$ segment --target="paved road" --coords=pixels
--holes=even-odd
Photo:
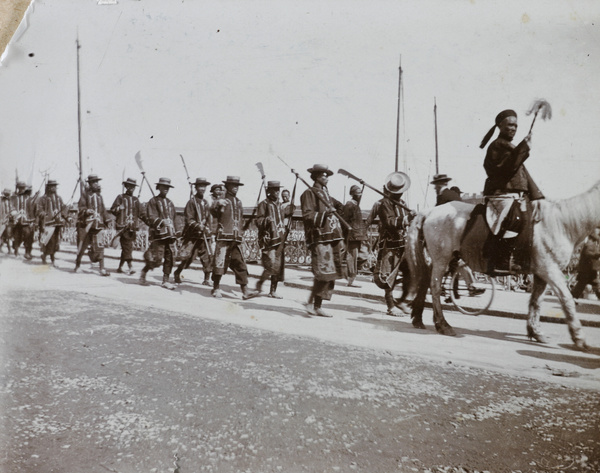
[[[0,279],[3,301],[1,338],[3,359],[0,389],[3,423],[0,435],[0,471],[48,472],[83,471],[89,472],[302,471],[598,471],[600,467],[599,423],[600,349],[588,353],[574,352],[565,325],[543,324],[551,343],[543,346],[525,340],[523,320],[447,314],[460,336],[446,337],[412,328],[408,319],[387,317],[380,302],[341,294],[328,305],[333,319],[307,318],[301,304],[307,292],[293,287],[282,287],[283,302],[264,298],[242,301],[230,275],[225,277],[225,299],[213,300],[192,270],[176,292],[159,288],[159,273],[152,273],[153,287],[139,287],[136,277],[117,275],[105,279],[88,270],[74,276],[69,254],[57,269],[0,257]],[[600,329],[586,326],[588,340],[595,348],[600,344]]]

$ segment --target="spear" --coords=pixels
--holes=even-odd
[[[314,192],[313,187],[305,180],[299,175],[299,173],[292,168],[278,155],[276,155],[279,160],[290,169],[297,179],[304,183],[314,196],[325,205],[330,212],[337,217],[341,224],[343,225],[351,232],[352,228],[349,223],[344,220],[331,205],[331,204],[318,194],[319,193]]]
[[[260,202],[263,186],[266,192],[266,186],[265,181],[266,177],[263,166],[261,162],[257,162],[255,165],[257,166],[258,170],[261,175],[261,187],[260,187],[255,207],[249,219],[245,223],[243,227],[243,231],[246,231],[255,217],[257,211],[258,205]]]
[[[193,185],[183,156],[180,154],[183,165],[187,178],[188,183],[190,186],[190,198],[193,200],[198,218],[201,219],[202,215],[195,197],[193,193]],[[202,234],[208,255],[212,257],[213,256],[212,252],[211,247],[208,242],[205,232],[202,229]],[[207,223],[205,218],[204,225]]]
[[[135,156],[135,159],[138,166],[142,175],[142,183],[140,186],[140,190],[138,194],[138,199],[141,192],[142,186],[144,180],[146,182],[150,190],[153,197],[155,196],[154,192],[147,178],[146,177],[144,169],[142,164],[141,151],[138,151]]]
[[[360,178],[347,171],[343,169],[338,169],[338,173],[355,180],[364,186],[369,188],[374,191],[383,196],[386,197],[384,193],[378,189],[370,185]],[[413,210],[406,205],[399,201],[392,200],[390,199],[393,203],[410,212],[413,213]],[[405,177],[408,179],[408,176]]]

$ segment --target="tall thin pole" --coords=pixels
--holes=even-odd
[[[79,163],[79,178],[80,192],[82,196],[85,190],[84,187],[82,161],[82,153],[81,130],[81,105],[80,82],[80,67],[79,54],[80,46],[78,37],[76,41],[77,53],[77,99],[78,111],[77,115],[78,121],[78,141]]]
[[[436,164],[435,168],[436,170],[436,174],[439,174],[439,164],[438,145],[438,141],[437,120],[437,108],[436,99],[434,96],[434,116],[435,138],[435,150]]]
[[[402,75],[401,58],[400,56],[399,72],[398,93],[397,116],[397,126],[396,141],[395,164],[395,172],[398,172],[399,158],[399,145],[400,123],[401,99],[402,85],[401,87],[402,81]]]

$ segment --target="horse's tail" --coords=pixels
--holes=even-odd
[[[409,266],[410,282],[408,289],[408,301],[412,301],[412,317],[420,320],[423,310],[425,297],[429,288],[430,272],[430,266],[426,257],[426,248],[423,231],[423,226],[427,217],[423,214],[418,214],[412,221],[409,226],[407,232],[405,255]]]

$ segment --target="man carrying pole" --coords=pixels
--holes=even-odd
[[[19,181],[18,188],[18,193],[14,197],[13,209],[17,212],[15,218],[13,232],[13,245],[14,255],[17,256],[21,243],[23,243],[25,250],[24,258],[28,260],[33,259],[31,254],[33,245],[35,226],[35,200],[32,196],[32,187],[25,184]]]
[[[362,264],[368,260],[368,255],[365,249],[366,240],[368,240],[367,227],[364,221],[360,207],[360,203],[362,196],[362,189],[357,185],[353,185],[350,189],[349,193],[352,198],[344,205],[343,211],[343,215],[346,220],[351,226],[353,230],[346,232],[347,246],[347,253],[348,275],[347,273],[348,286],[353,287],[361,287],[354,284],[355,279]]]
[[[64,221],[67,216],[68,208],[64,204],[62,198],[57,193],[57,181],[51,179],[46,182],[45,194],[36,202],[36,208],[35,212],[39,227],[39,239],[42,263],[46,264],[47,256],[50,256],[51,264],[55,267],[55,254],[59,249],[61,231],[64,225]]]
[[[325,317],[332,317],[322,309],[322,300],[330,300],[335,286],[335,280],[344,277],[346,261],[344,239],[340,222],[344,223],[346,227],[351,228],[336,212],[342,211],[343,204],[330,196],[328,192],[327,185],[329,178],[333,173],[326,165],[316,164],[308,170],[314,183],[313,187],[301,179],[309,188],[300,196],[306,243],[311,252],[312,261],[313,285],[307,306],[309,314]]]
[[[240,285],[243,299],[250,299],[258,294],[248,289],[248,271],[241,248],[243,240],[243,208],[241,200],[236,197],[239,188],[242,184],[238,176],[227,176],[225,182],[225,196],[215,201],[211,209],[211,213],[216,219],[218,224],[212,276],[213,284],[212,296],[216,298],[222,298],[220,287],[221,278],[230,267],[234,273],[236,284]]]
[[[193,247],[188,258],[184,259],[180,264],[174,273],[174,277],[175,283],[182,283],[181,276],[182,271],[190,266],[198,253],[202,263],[204,272],[204,279],[202,284],[206,286],[212,286],[210,279],[212,268],[212,252],[208,238],[210,237],[212,224],[212,216],[210,212],[210,207],[204,196],[207,186],[211,184],[203,177],[198,177],[193,185],[196,191],[196,195],[192,195],[186,206],[184,211],[185,225],[183,233],[184,245],[188,242],[193,242]]]
[[[146,204],[146,217],[149,228],[149,235],[150,245],[144,254],[145,264],[140,276],[140,284],[148,285],[146,277],[148,271],[163,265],[163,272],[162,287],[171,290],[175,288],[169,281],[170,276],[177,253],[176,240],[180,233],[177,226],[175,205],[166,197],[170,189],[174,187],[169,178],[160,178],[156,185],[159,195],[155,196]]]
[[[268,181],[266,185],[266,198],[258,204],[256,216],[256,223],[258,230],[258,239],[261,250],[261,258],[263,266],[263,272],[257,283],[256,289],[260,292],[265,281],[270,279],[270,286],[269,297],[277,299],[282,298],[276,292],[278,283],[283,270],[284,260],[284,253],[281,248],[287,235],[286,229],[284,223],[284,218],[292,216],[294,208],[292,203],[287,206],[285,213],[282,210],[282,205],[279,199],[281,185],[279,181]]]
[[[109,217],[105,207],[101,193],[100,178],[94,174],[90,174],[87,180],[88,186],[88,190],[82,194],[78,203],[78,221],[77,225],[78,247],[78,252],[75,264],[74,272],[78,272],[85,249],[89,248],[88,255],[92,263],[98,262],[100,267],[99,272],[101,276],[110,276],[104,265],[104,251],[103,232],[106,227],[106,223]]]
[[[140,203],[138,198],[134,196],[134,191],[137,186],[136,179],[129,178],[122,182],[125,192],[117,196],[109,212],[116,216],[116,227],[117,233],[114,238],[120,238],[121,250],[121,255],[117,273],[123,273],[123,266],[126,262],[128,266],[127,274],[131,275],[135,273],[132,267],[133,253],[133,248],[138,228],[140,215]]]

